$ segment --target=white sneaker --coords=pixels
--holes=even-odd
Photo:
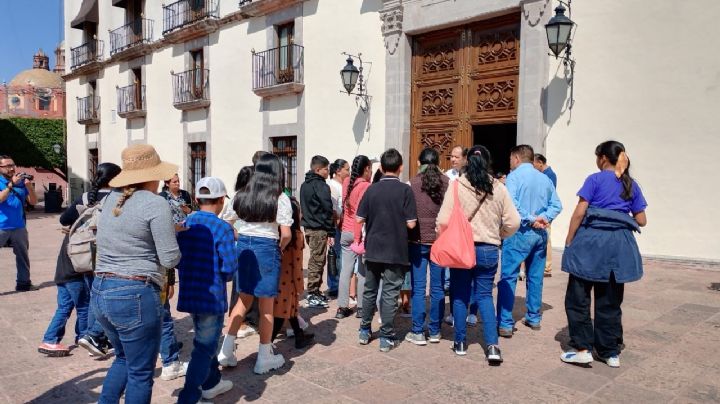
[[[222,346],[220,351],[218,354],[218,361],[221,366],[226,367],[233,367],[237,366],[237,359],[234,352],[235,348],[235,336],[226,335],[223,340]]]
[[[254,367],[254,374],[264,374],[272,370],[279,369],[285,364],[285,360],[282,355],[273,353],[272,348],[268,348],[268,351],[264,352],[262,348],[261,348],[258,353],[257,361]]]
[[[219,395],[224,393],[232,389],[233,384],[230,380],[221,379],[216,386],[208,390],[202,390],[202,399],[212,399]]]
[[[450,326],[454,326],[454,319],[452,315],[447,315],[444,320],[444,322],[450,325]]]
[[[287,328],[285,333],[286,337],[291,338],[289,337],[294,337],[294,330],[291,328]]]
[[[563,362],[570,363],[585,364],[589,364],[593,362],[593,358],[591,353],[587,351],[578,351],[570,350],[572,351],[563,352],[560,357]]]
[[[466,321],[468,326],[473,327],[477,325],[478,321],[477,315],[471,314],[469,316],[468,314]]]
[[[599,360],[606,363],[609,367],[615,368],[619,368],[620,366],[620,360],[618,355],[613,355],[615,356],[607,357],[609,358],[598,357]]]
[[[185,376],[189,362],[175,361],[166,366],[163,366],[162,371],[160,378],[166,381],[177,379],[176,378]]]
[[[238,331],[237,338],[245,338],[255,334],[257,334],[257,332],[255,328],[249,325],[245,326],[247,327],[242,328]]]

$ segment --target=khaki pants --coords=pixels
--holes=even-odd
[[[319,294],[322,281],[323,273],[326,260],[328,236],[328,232],[324,230],[305,229],[305,234],[306,240],[310,251],[310,255],[308,263],[308,274],[307,291],[308,295],[313,294]]]

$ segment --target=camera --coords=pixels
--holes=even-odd
[[[34,176],[30,174],[24,173],[25,172],[21,173],[20,174],[19,176],[21,180],[25,180],[26,179],[31,181],[34,180]]]

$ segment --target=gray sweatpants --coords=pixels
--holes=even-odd
[[[342,265],[339,278],[338,301],[338,307],[346,308],[349,306],[350,280],[354,271],[356,260],[358,264],[357,285],[357,307],[362,309],[362,298],[364,290],[365,276],[366,272],[364,263],[362,261],[362,257],[353,252],[350,247],[354,239],[353,233],[349,232],[342,232],[340,241],[342,254]]]
[[[16,285],[28,285],[31,283],[30,276],[30,265],[28,251],[29,244],[27,228],[20,228],[18,229],[0,230],[0,246],[3,246],[10,240],[16,260],[17,273],[16,278]]]

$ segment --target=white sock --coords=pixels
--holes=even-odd
[[[224,338],[222,345],[221,351],[228,356],[234,353],[235,347],[235,342],[236,336],[234,335],[227,334]]]
[[[272,344],[264,344],[260,343],[259,345],[258,354],[261,355],[271,356],[274,354]]]

